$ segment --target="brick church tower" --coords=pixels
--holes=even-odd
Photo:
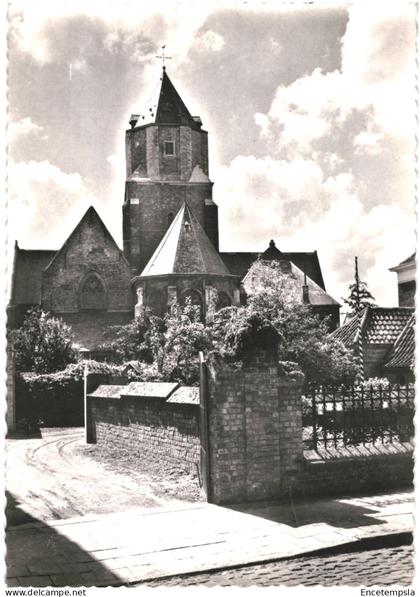
[[[218,251],[218,209],[212,198],[212,184],[208,175],[208,136],[199,117],[191,115],[163,67],[159,93],[156,101],[148,106],[145,114],[132,115],[130,119],[131,129],[126,131],[126,182],[123,209],[123,251],[135,276],[141,273],[156,249],[182,205],[187,203],[214,246]]]

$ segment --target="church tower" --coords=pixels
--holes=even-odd
[[[130,129],[126,131],[126,183],[123,210],[123,234],[124,254],[130,264],[133,274],[137,275],[141,273],[158,246],[183,204],[187,203],[213,245],[218,251],[218,209],[212,198],[212,184],[208,175],[208,132],[203,130],[200,117],[191,115],[163,67],[157,99],[148,106],[144,114],[137,114],[130,117]]]

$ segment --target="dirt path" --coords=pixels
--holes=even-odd
[[[8,520],[10,525],[26,522],[32,517],[41,520],[61,519],[90,514],[100,514],[125,511],[140,507],[156,507],[168,504],[168,498],[157,495],[153,482],[148,476],[134,471],[133,474],[120,474],[115,471],[116,466],[110,467],[87,456],[83,429],[42,430],[43,438],[18,439],[9,439],[6,443],[6,486],[9,494],[8,507]]]

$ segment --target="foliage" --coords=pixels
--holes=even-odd
[[[213,339],[211,329],[202,322],[200,316],[200,308],[193,305],[187,300],[185,307],[175,307],[165,318],[165,331],[161,347],[162,353],[161,370],[166,378],[189,385],[199,384],[199,372],[198,355],[199,351],[210,351],[213,347]]]
[[[107,337],[114,335],[113,345],[115,360],[120,363],[125,359],[136,359],[143,363],[140,375],[152,379],[164,379],[189,384],[199,384],[198,352],[218,351],[226,361],[239,364],[248,350],[258,342],[263,345],[274,344],[278,345],[278,357],[283,370],[296,376],[303,372],[308,380],[323,383],[343,383],[353,381],[357,368],[352,354],[337,340],[329,336],[326,322],[319,319],[313,312],[310,306],[300,302],[301,296],[296,278],[285,270],[285,264],[277,261],[258,261],[251,267],[247,280],[249,294],[247,304],[243,306],[228,306],[216,312],[212,322],[205,323],[200,319],[200,310],[189,301],[182,307],[175,307],[161,319],[146,310],[129,326],[112,327]]]
[[[380,388],[388,388],[390,385],[390,381],[386,378],[382,378],[374,377],[366,380],[360,383],[360,385],[363,389],[367,390],[374,389],[372,390],[377,390]]]
[[[348,297],[342,299],[350,308],[350,314],[353,316],[363,311],[366,307],[370,305],[374,306],[374,298],[367,288],[366,282],[359,281],[358,285],[356,282],[349,285],[348,289]]]
[[[15,365],[17,371],[30,371],[38,373],[45,373],[57,371],[65,368],[67,364],[77,361],[78,354],[73,345],[72,329],[60,319],[52,316],[38,307],[28,311],[21,327],[11,332],[10,337],[15,355]]]
[[[131,360],[139,360],[149,363],[153,362],[153,355],[150,344],[148,334],[154,317],[149,309],[144,309],[138,316],[126,325],[116,325],[108,327],[104,333],[106,341],[98,348],[106,352],[108,358],[117,363],[121,363]]]
[[[288,369],[292,367],[291,363],[296,365],[296,369],[304,373],[307,380],[320,383],[343,383],[353,381],[358,367],[354,358],[341,342],[329,336],[327,323],[314,314],[309,305],[297,302],[296,297],[291,291],[296,285],[295,279],[289,274],[283,272],[281,267],[275,262],[256,262],[253,277],[253,287],[255,291],[248,299],[247,306],[225,309],[216,314],[214,325],[214,331],[219,349],[226,354],[227,358],[233,360],[240,357],[247,346],[253,344],[257,335],[263,338],[272,337],[275,329],[279,360],[284,363],[289,363]],[[257,280],[261,272],[261,285]]]
[[[129,360],[135,360],[140,362],[136,367],[140,371],[139,375],[146,381],[161,380],[179,381],[185,384],[197,384],[199,379],[198,354],[199,350],[209,350],[212,346],[211,329],[200,320],[200,309],[187,300],[186,305],[182,307],[175,307],[162,318],[154,315],[151,310],[146,309],[130,324],[123,326],[114,326],[106,331],[106,337],[115,338],[112,342],[103,345],[112,359],[119,363]]]
[[[18,421],[18,425],[33,430],[42,425],[54,427],[59,426],[79,426],[83,425],[84,372],[97,373],[108,375],[121,375],[124,367],[90,360],[85,360],[74,364],[69,364],[64,370],[46,374],[38,374],[31,372],[20,373],[16,377],[16,390]]]

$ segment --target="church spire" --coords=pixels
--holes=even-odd
[[[171,81],[163,65],[162,77],[162,81],[157,108],[155,120],[155,124],[176,124],[193,125],[195,124],[194,120]]]

